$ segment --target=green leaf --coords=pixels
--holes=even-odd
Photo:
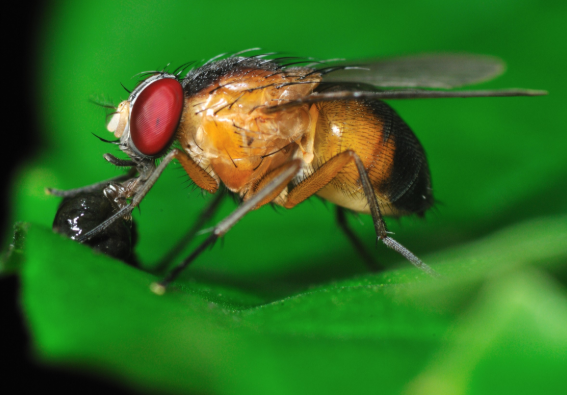
[[[429,278],[411,268],[328,283],[272,302],[260,301],[253,287],[234,288],[220,283],[208,283],[187,277],[177,282],[161,297],[150,292],[149,286],[156,278],[36,226],[29,229],[22,275],[24,305],[39,355],[45,360],[100,371],[143,389],[224,393],[265,393],[276,386],[281,393],[311,393],[315,391],[363,390],[370,387],[380,387],[389,393],[402,391],[417,374],[418,392],[426,391],[431,382],[462,390],[470,380],[483,391],[491,382],[495,361],[506,362],[506,372],[512,372],[515,366],[527,370],[545,361],[546,371],[562,369],[561,347],[567,346],[567,334],[561,325],[567,318],[567,301],[555,285],[547,286],[541,274],[531,274],[526,268],[534,265],[550,269],[567,258],[567,221],[562,218],[534,221],[434,257],[445,278],[441,280]],[[518,335],[527,345],[542,344],[538,354],[514,345]],[[559,386],[559,378],[549,374],[545,376],[546,387]],[[514,384],[513,376],[502,376],[499,387]],[[458,318],[463,308],[471,311]],[[518,353],[533,358],[515,358]],[[474,263],[468,260],[474,250]],[[500,257],[493,257],[500,246]]]
[[[492,394],[512,393],[516,394],[555,393],[565,387],[562,379],[566,363],[567,347],[567,296],[561,288],[546,276],[534,270],[524,270],[503,278],[497,278],[484,285],[477,300],[449,332],[443,346],[431,359],[429,364],[410,385],[408,394],[436,394],[440,393],[463,394],[467,393]]]

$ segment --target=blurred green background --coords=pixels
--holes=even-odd
[[[527,392],[558,384],[555,374],[567,365],[557,350],[567,351],[564,264],[567,260],[567,137],[565,125],[567,51],[565,47],[567,8],[565,1],[381,1],[194,2],[115,1],[53,2],[41,28],[36,79],[44,145],[36,158],[21,169],[14,186],[12,219],[33,223],[24,253],[23,300],[38,355],[44,362],[83,366],[142,388],[220,393],[311,393],[318,389],[404,393],[485,393]],[[227,235],[225,242],[202,255],[180,280],[178,288],[160,299],[146,291],[151,278],[44,231],[50,228],[59,200],[44,194],[44,187],[70,189],[119,175],[119,170],[102,160],[102,153],[118,151],[92,136],[113,137],[105,130],[105,112],[88,99],[118,101],[128,98],[120,83],[131,89],[135,84],[133,74],[254,47],[296,56],[355,59],[432,52],[462,52],[495,55],[506,61],[509,70],[501,77],[478,88],[528,88],[549,90],[548,97],[429,100],[390,102],[422,141],[429,159],[437,205],[424,219],[406,218],[387,222],[396,239],[451,279],[444,284],[430,283],[397,254],[376,243],[369,216],[350,222],[374,255],[394,270],[383,275],[370,275],[334,222],[334,208],[314,198],[289,211],[264,208],[249,215]],[[190,186],[182,169],[171,165],[135,214],[141,238],[137,251],[141,261],[151,266],[183,233],[210,198]],[[229,213],[236,205],[226,200],[217,219]],[[532,373],[527,384],[516,382],[514,374]],[[538,348],[523,347],[529,337]]]

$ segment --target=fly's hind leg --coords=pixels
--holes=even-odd
[[[354,248],[359,254],[363,259],[369,271],[374,272],[378,272],[384,270],[384,267],[371,256],[368,251],[364,246],[360,239],[349,226],[347,221],[346,214],[346,209],[340,206],[336,206],[336,219],[339,226],[350,242]]]
[[[155,293],[160,295],[164,293],[168,285],[191,263],[209,246],[213,244],[217,239],[223,236],[245,215],[249,212],[272,200],[277,197],[299,171],[301,167],[301,161],[297,160],[293,160],[281,166],[265,176],[266,181],[249,197],[234,211],[227,217],[216,225],[209,236],[184,260],[177,266],[164,278],[159,282],[151,284],[150,289]]]
[[[398,252],[414,265],[425,272],[434,277],[439,277],[438,273],[430,267],[424,263],[406,248],[397,242],[389,236],[379,208],[379,205],[364,165],[358,155],[353,150],[347,150],[333,157],[325,163],[311,175],[305,179],[289,192],[284,207],[291,208],[316,193],[330,182],[349,162],[354,160],[358,170],[365,195],[367,199],[371,213],[377,237],[388,247]]]
[[[379,205],[365,168],[362,162],[356,153],[353,152],[353,157],[359,173],[364,192],[368,202],[373,220],[375,229],[378,239],[382,241],[386,246],[394,250],[403,256],[415,266],[433,277],[441,277],[436,271],[426,264],[422,262],[419,258],[406,248],[395,240],[388,236],[386,226],[379,209]]]

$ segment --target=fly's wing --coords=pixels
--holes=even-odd
[[[495,78],[504,72],[505,66],[503,61],[495,57],[483,55],[461,54],[426,54],[422,55],[385,59],[357,61],[339,65],[340,69],[334,71],[325,76],[325,81],[334,82],[354,82],[370,84],[377,87],[420,88],[436,88],[449,89],[486,81]]]
[[[504,71],[504,63],[497,58],[481,55],[459,54],[446,54],[442,55],[424,55],[381,60],[366,61],[335,65],[314,71],[324,76],[323,80],[314,93],[308,96],[266,108],[267,113],[303,104],[339,100],[351,100],[376,99],[380,100],[403,99],[489,97],[516,96],[533,96],[546,95],[547,91],[522,89],[455,91],[416,89],[417,88],[432,88],[445,89],[459,87],[492,79]],[[380,90],[387,87],[400,89]]]
[[[483,90],[461,91],[439,91],[417,90],[402,90],[368,91],[338,91],[318,93],[314,93],[308,96],[281,104],[267,107],[263,110],[267,113],[272,113],[284,109],[308,103],[312,103],[325,102],[339,100],[377,100],[410,99],[457,98],[488,97],[529,96],[538,96],[547,95],[547,91],[523,89],[509,89],[505,90]]]

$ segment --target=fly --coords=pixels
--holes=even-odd
[[[434,204],[430,172],[423,147],[407,124],[384,100],[434,98],[524,96],[546,95],[545,91],[519,89],[454,91],[446,90],[492,79],[503,72],[503,62],[495,57],[461,54],[427,55],[356,62],[315,62],[311,59],[293,60],[262,55],[245,57],[242,52],[222,59],[218,57],[183,75],[183,67],[173,72],[161,71],[143,73],[146,77],[116,109],[108,125],[129,160],[121,160],[109,154],[105,155],[106,160],[116,165],[131,168],[130,177],[99,183],[112,198],[118,210],[94,229],[79,237],[79,242],[86,242],[132,212],[140,203],[172,160],[177,160],[197,187],[216,194],[222,186],[240,197],[242,203],[234,212],[215,226],[206,240],[188,257],[150,289],[159,294],[208,246],[225,234],[247,213],[269,203],[291,209],[314,194],[336,204],[339,224],[356,247],[364,254],[359,241],[346,225],[344,211],[348,210],[371,215],[378,240],[399,253],[415,266],[432,276],[438,277],[438,273],[388,234],[383,216],[422,215]],[[81,193],[85,188],[69,191],[49,190],[52,194],[70,196]]]

